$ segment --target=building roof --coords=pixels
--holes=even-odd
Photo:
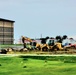
[[[0,18],[0,21],[5,21],[10,22],[14,22],[16,21],[6,19]]]

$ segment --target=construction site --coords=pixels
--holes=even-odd
[[[48,37],[48,36],[44,38],[32,39],[28,37],[24,36],[21,36],[21,39],[22,43],[20,44],[4,45],[1,45],[0,49],[1,47],[0,53],[3,54],[76,54],[76,40],[75,40],[72,38],[68,38],[68,36],[66,35],[61,36],[63,37],[59,36],[54,37],[56,38],[52,37]]]

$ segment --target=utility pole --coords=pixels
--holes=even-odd
[[[41,33],[41,37],[42,39],[42,35]]]

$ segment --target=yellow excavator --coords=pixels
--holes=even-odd
[[[22,36],[22,41],[24,48],[26,48],[26,44],[25,40],[31,42],[33,41],[29,38]]]
[[[40,44],[35,41],[37,40],[31,39],[27,37],[22,36],[22,40],[24,47],[24,48],[28,48],[29,50],[29,48],[33,50],[33,49],[37,49],[40,50],[41,49],[41,45]],[[26,41],[28,41],[30,43],[29,47],[27,47]]]

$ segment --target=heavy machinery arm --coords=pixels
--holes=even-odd
[[[25,40],[31,42],[33,41],[29,38],[22,36],[22,42],[24,46],[24,48],[26,48],[26,44]]]

